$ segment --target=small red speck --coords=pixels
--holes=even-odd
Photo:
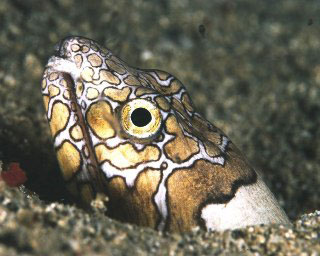
[[[8,186],[13,187],[17,187],[21,185],[26,182],[27,178],[25,172],[20,168],[19,163],[12,162],[14,163],[10,163],[6,171],[1,172],[0,177]]]

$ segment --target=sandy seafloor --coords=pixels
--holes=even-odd
[[[17,189],[10,189],[0,182],[0,255],[240,255],[299,255],[320,255],[320,247],[320,207],[320,114],[320,1],[271,1],[229,1],[225,0],[205,1],[146,1],[0,0],[0,159],[3,166],[11,162],[18,162],[27,174],[28,180],[25,186],[39,196],[27,196]],[[53,52],[53,45],[67,35],[82,35],[96,40],[132,65],[137,67],[162,69],[174,74],[185,84],[198,110],[217,126],[226,132],[237,146],[241,149],[255,168],[261,171],[264,179],[294,223],[293,228],[278,226],[261,226],[232,231],[210,233],[200,230],[182,234],[163,234],[147,228],[142,228],[109,219],[98,210],[88,213],[65,203],[64,190],[53,150],[40,92],[40,81],[43,69],[48,58]],[[200,24],[206,29],[199,32]]]

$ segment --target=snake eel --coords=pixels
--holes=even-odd
[[[44,103],[58,161],[67,187],[74,199],[88,206],[99,192],[108,196],[107,213],[110,217],[121,221],[149,227],[162,231],[177,232],[187,231],[198,225],[207,230],[219,230],[240,228],[250,225],[275,223],[280,224],[290,224],[289,220],[273,195],[257,173],[226,135],[197,112],[185,87],[177,78],[167,72],[151,69],[141,69],[130,66],[113,54],[110,50],[87,38],[74,36],[63,39],[56,47],[56,52],[48,61],[41,84]]]

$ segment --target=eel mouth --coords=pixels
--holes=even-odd
[[[61,40],[55,47],[55,55],[50,57],[46,66],[48,71],[47,73],[48,77],[53,73],[57,73],[59,76],[59,82],[55,84],[61,91],[68,92],[68,97],[63,96],[63,103],[67,108],[69,113],[67,114],[60,113],[60,115],[69,115],[68,122],[72,122],[72,125],[68,124],[67,127],[78,127],[83,137],[75,142],[70,142],[79,153],[79,168],[75,171],[73,176],[69,178],[65,171],[64,165],[66,161],[62,162],[58,159],[60,164],[60,168],[63,174],[66,184],[79,183],[88,184],[91,188],[93,198],[96,192],[104,192],[105,188],[103,173],[101,169],[95,152],[90,134],[90,130],[86,116],[86,111],[89,106],[81,104],[81,96],[79,99],[79,91],[85,91],[83,82],[81,78],[81,68],[77,67],[71,56],[71,52],[69,52],[66,40]],[[57,136],[61,137],[63,132],[70,132],[66,130],[67,131],[60,131],[54,138],[56,150],[57,151],[61,145],[57,147],[56,143],[57,139]],[[53,99],[51,100],[59,102],[59,99]],[[59,120],[53,122],[58,124]],[[82,89],[78,89],[80,85]],[[59,114],[55,115],[59,118]]]

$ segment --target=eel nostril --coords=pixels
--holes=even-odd
[[[55,54],[53,55],[58,55],[60,49],[61,41],[61,39],[59,42],[54,45],[54,50]]]
[[[54,55],[58,57],[67,58],[69,54],[69,50],[68,49],[71,42],[74,38],[75,37],[70,36],[65,38],[57,42],[54,46]]]
[[[54,45],[54,56],[64,58],[68,57],[67,56],[67,52],[66,47],[65,40],[60,40],[59,42]]]

